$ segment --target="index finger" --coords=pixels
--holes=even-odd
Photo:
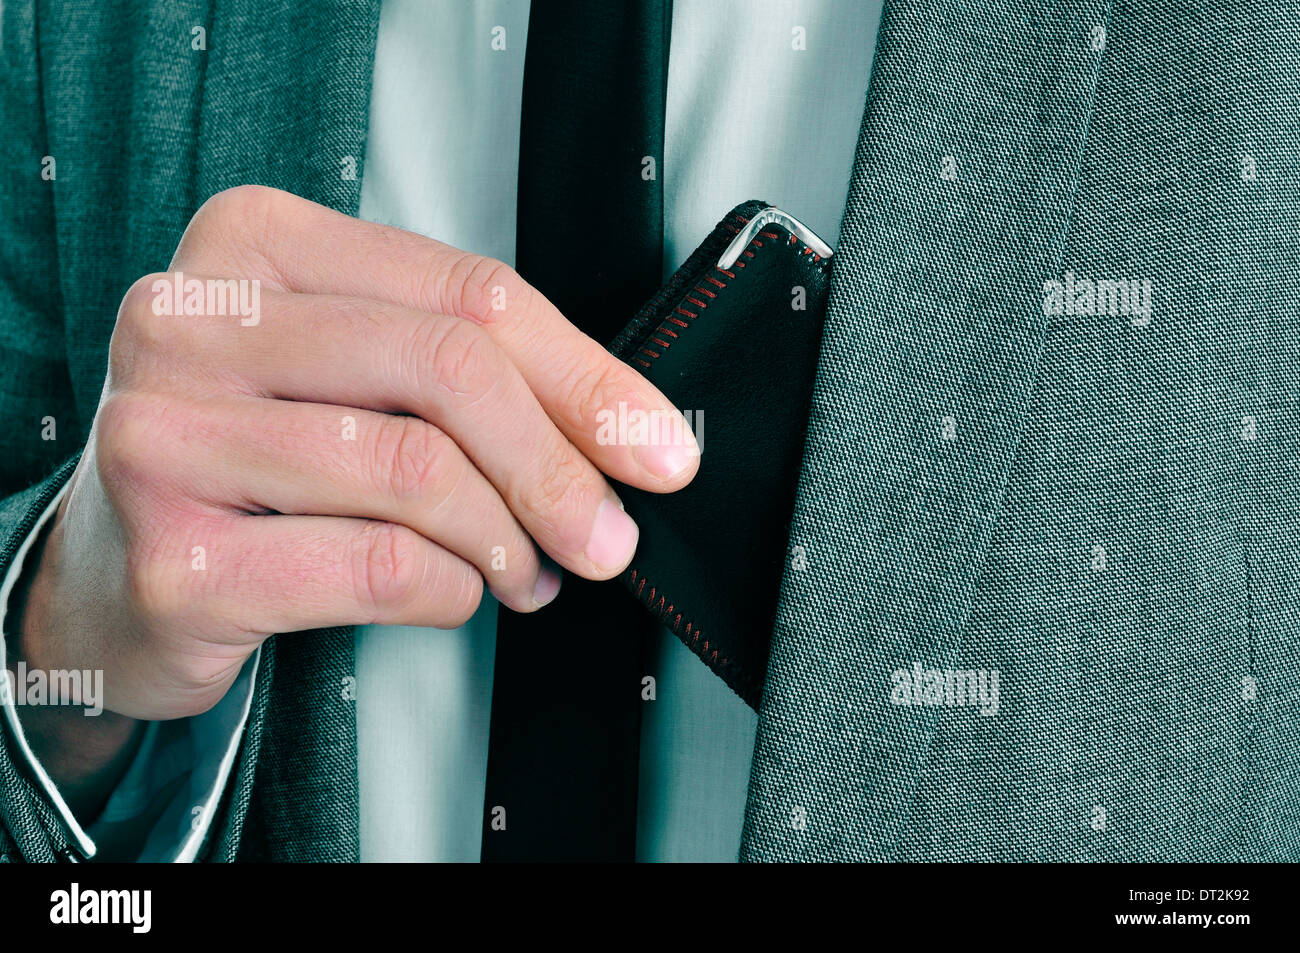
[[[219,274],[231,268],[255,269],[282,289],[300,293],[345,295],[384,301],[415,310],[464,318],[482,327],[518,369],[544,409],[569,440],[599,469],[623,483],[650,491],[669,492],[688,484],[698,469],[699,449],[683,416],[651,383],[569,322],[541,293],[505,264],[408,231],[356,219],[283,191],[246,185],[215,195],[195,217],[178,250],[172,266]],[[608,425],[618,419],[651,422],[656,429]]]

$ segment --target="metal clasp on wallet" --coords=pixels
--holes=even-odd
[[[759,211],[728,245],[717,263],[717,267],[724,270],[730,269],[750,243],[765,226],[772,224],[779,224],[823,258],[830,258],[834,252],[817,235],[791,215],[775,207],[768,207]]]

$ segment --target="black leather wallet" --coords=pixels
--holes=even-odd
[[[637,551],[623,579],[635,596],[752,707],[757,708],[766,671],[771,631],[788,548],[788,536],[829,289],[830,249],[796,220],[760,201],[737,205],[611,343],[609,350],[651,380],[689,419],[701,448],[701,465],[694,482],[675,494],[653,494],[618,484],[615,489],[641,530]]]

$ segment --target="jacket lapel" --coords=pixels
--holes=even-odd
[[[270,184],[354,215],[359,205],[371,73],[378,22],[378,0],[339,1],[307,4],[261,4],[243,0],[107,0],[90,4],[37,4],[36,33],[49,152],[58,164],[54,184],[57,245],[70,374],[83,438],[99,401],[111,324],[102,303],[117,300],[140,275],[165,269],[186,222],[204,200],[222,188],[245,183]]]
[[[177,240],[194,209],[195,140],[191,133],[199,106],[205,53],[191,49],[191,30],[209,19],[203,0],[111,0],[88,4],[39,4],[36,20],[41,88],[50,154],[58,163],[54,184],[57,256],[69,370],[82,440],[88,432],[102,389],[113,316],[106,303],[119,301],[134,280],[150,272],[165,270]]]
[[[831,297],[790,542],[804,549],[806,569],[786,572],[773,639],[752,770],[741,855],[744,860],[884,860],[893,857],[934,732],[934,708],[909,708],[904,719],[890,703],[891,672],[913,663],[942,668],[955,658],[1034,382],[1044,329],[1041,283],[1058,269],[1102,56],[1093,41],[1106,26],[1109,4],[1100,0],[994,0],[973,4],[952,0],[901,0],[886,2],[833,275]]]
[[[359,206],[370,91],[379,16],[379,0],[343,0],[306,4],[268,4],[242,0],[213,0],[195,167],[199,203],[216,191],[239,184],[261,184],[280,188],[354,216]]]

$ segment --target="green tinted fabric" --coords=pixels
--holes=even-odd
[[[1300,500],[1297,414],[1300,268],[1300,25],[1281,2],[1243,10],[1216,2],[903,2],[887,3],[836,264],[827,331],[791,543],[807,550],[807,569],[787,572],[760,719],[741,858],[751,860],[1295,860],[1300,858]],[[1132,314],[1045,314],[1043,282],[1068,275],[1149,280],[1154,294],[1149,323]],[[894,671],[922,668],[1000,673],[1000,707],[988,717],[971,706],[893,704]]]
[[[0,413],[18,424],[0,430],[3,494],[21,493],[81,447],[98,403],[117,303],[135,278],[165,268],[188,219],[208,196],[231,185],[253,183],[274,186],[355,215],[359,197],[379,0],[270,5],[237,0],[115,0],[91,5],[29,2],[2,5],[5,79],[0,200],[4,247],[0,277]],[[340,688],[352,669],[352,630],[332,629],[267,644],[237,772],[210,845],[213,859],[349,860],[358,857],[355,710]],[[0,505],[1,574],[34,515],[53,485]],[[23,824],[5,825],[27,859],[48,859],[50,847],[35,842],[30,812]],[[13,761],[2,752],[5,805],[24,803]],[[58,444],[42,443],[40,417],[58,416]],[[56,158],[54,181],[40,180],[43,155]]]
[[[1298,409],[1300,262],[1300,26],[1280,1],[1242,8],[1204,0],[1127,3],[899,0],[886,6],[839,249],[825,346],[791,543],[804,553],[784,585],[746,810],[741,859],[1300,860],[1300,695]],[[347,156],[362,161],[376,4],[341,1],[281,8],[242,0],[39,5],[4,3],[0,354],[0,475],[0,572],[60,478],[40,482],[81,445],[99,394],[113,310],[132,279],[165,266],[179,232],[201,200],[226,185],[260,181],[355,214],[359,181],[341,175]],[[212,858],[343,860],[357,857],[355,714],[338,687],[353,666],[347,630],[276,640],[264,659],[240,763],[217,825]],[[1152,318],[1136,327],[1130,315],[1043,314],[1043,283],[1066,275],[1151,281]],[[912,667],[1000,672],[998,713],[984,716],[974,706],[891,705],[892,674]],[[3,857],[49,860],[62,843],[39,799],[0,751]],[[181,56],[198,24],[207,25],[207,52]],[[57,417],[59,440],[41,442],[39,419]],[[39,180],[41,155],[58,160],[54,183]]]

